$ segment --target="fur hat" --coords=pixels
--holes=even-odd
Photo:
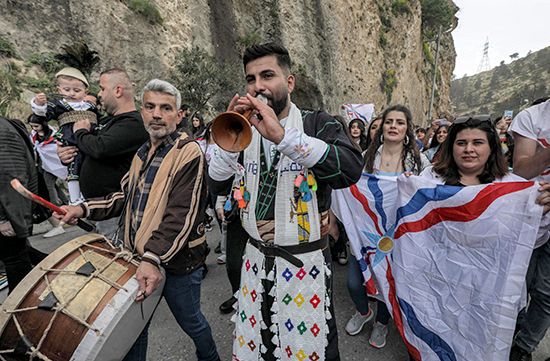
[[[71,77],[79,80],[83,82],[86,86],[87,87],[89,87],[89,84],[86,78],[83,73],[79,70],[75,68],[71,67],[66,67],[61,70],[55,74],[55,77],[64,76]]]

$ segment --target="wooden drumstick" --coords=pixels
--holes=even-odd
[[[62,215],[66,214],[66,211],[50,202],[39,196],[31,192],[20,183],[19,179],[13,178],[10,183],[13,189],[26,198],[47,208],[57,213]],[[94,225],[87,221],[79,218],[76,225],[87,232],[91,232],[95,229]]]

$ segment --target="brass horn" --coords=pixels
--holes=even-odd
[[[220,114],[212,121],[211,134],[215,143],[223,149],[229,152],[237,153],[247,148],[252,139],[252,127],[249,120],[252,115],[252,108],[243,114],[231,111],[228,111]],[[260,93],[256,97],[257,99],[267,105],[268,100],[266,96]]]
[[[221,148],[229,152],[237,153],[247,148],[251,141],[252,137],[252,129],[249,120],[253,110],[247,110],[243,115],[236,112],[230,111],[219,114],[212,122],[211,130],[211,134],[215,143]]]

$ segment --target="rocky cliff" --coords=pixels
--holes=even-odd
[[[374,102],[378,112],[387,105],[400,102],[410,106],[419,124],[424,119],[428,108],[435,43],[428,41],[422,30],[421,0],[176,0],[91,0],[85,1],[63,0],[38,0],[30,1],[0,0],[0,36],[13,44],[20,60],[15,68],[22,77],[40,75],[40,70],[34,69],[25,60],[44,52],[58,52],[61,45],[81,39],[98,52],[102,60],[101,68],[119,66],[127,68],[139,87],[149,78],[166,76],[177,53],[182,49],[197,46],[220,59],[231,60],[238,65],[241,49],[252,41],[280,40],[290,50],[298,83],[294,99],[299,106],[325,109],[336,114],[340,104],[350,102]],[[455,51],[450,35],[443,35],[435,104],[436,110],[449,110],[450,79],[454,66]],[[243,67],[236,65],[235,71],[241,73]]]

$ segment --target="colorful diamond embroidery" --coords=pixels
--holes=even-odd
[[[293,331],[291,330],[295,327],[294,326],[289,318],[285,323],[285,325],[290,333],[290,331]]]
[[[303,334],[307,329],[307,328],[304,322],[302,321],[297,327],[297,328],[300,333],[300,335],[304,335]]]
[[[317,361],[321,358],[316,354],[318,353],[314,352],[310,355],[309,359],[312,361]]]
[[[240,313],[241,321],[244,322],[247,318],[246,313],[243,311]]]
[[[254,351],[256,347],[255,343],[254,343],[252,339],[248,344],[249,347],[251,351]]]
[[[252,267],[252,269],[256,276],[258,273],[258,268],[256,262]]]
[[[304,297],[303,297],[300,292],[294,299],[294,301],[297,305],[299,307],[303,306],[302,305],[305,301]]]
[[[251,322],[252,327],[256,327],[254,326],[258,323],[257,322],[254,315],[253,315],[249,318],[250,324]]]
[[[287,354],[287,356],[289,359],[292,355],[293,354],[291,349],[290,346],[287,346],[285,350]]]
[[[320,331],[320,329],[316,323],[315,323],[311,329],[310,330],[316,338]]]
[[[316,279],[317,275],[318,276],[320,272],[316,266],[314,265],[311,269],[309,273],[313,279]]]
[[[245,345],[245,340],[243,336],[241,335],[238,339],[240,347],[243,347],[244,343]]]
[[[291,296],[287,293],[283,299],[283,304],[284,302],[287,306],[292,300],[292,296]]]
[[[303,266],[296,275],[296,277],[300,279],[301,280],[305,277],[307,273],[306,272],[303,268]]]
[[[315,294],[310,300],[309,302],[311,303],[314,309],[316,309],[318,306],[320,302],[320,300],[317,294]]]
[[[296,353],[296,357],[297,357],[299,361],[302,361],[307,358],[307,354],[301,349]]]
[[[248,289],[246,285],[245,284],[242,288],[242,292],[244,296],[247,296],[249,291],[248,290]]]
[[[248,272],[250,269],[250,260],[247,259],[246,264],[245,262],[246,271]]]
[[[255,302],[256,298],[257,298],[257,294],[255,290],[252,290],[252,292],[250,294],[253,302]]]
[[[293,275],[291,271],[290,272],[289,268],[286,268],[284,272],[283,271],[282,275],[286,280],[287,282],[291,279]]]

